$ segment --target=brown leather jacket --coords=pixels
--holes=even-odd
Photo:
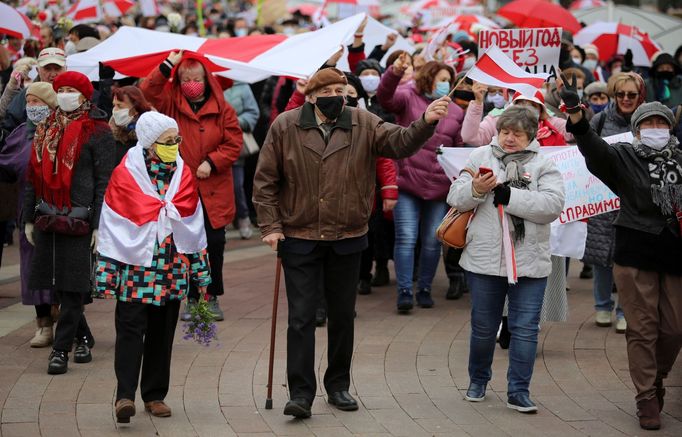
[[[285,236],[311,240],[333,241],[365,235],[368,230],[368,221],[371,214],[376,183],[375,160],[377,156],[399,159],[407,157],[417,152],[434,132],[435,126],[428,124],[422,117],[406,128],[385,122],[368,111],[346,107],[332,130],[327,144],[315,118],[314,105],[307,103],[302,107],[280,114],[271,126],[261,151],[254,179],[253,202],[256,208],[260,228],[263,237],[281,231]]]

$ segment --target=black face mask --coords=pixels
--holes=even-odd
[[[455,90],[454,95],[455,99],[459,99],[465,101],[471,101],[475,99],[475,95],[474,95],[473,91],[465,90]]]
[[[358,97],[354,97],[348,96],[346,98],[346,105],[352,107],[357,107],[358,105]]]
[[[317,97],[315,105],[326,118],[330,120],[334,120],[338,118],[343,110],[344,102],[344,96],[329,96],[327,97]]]
[[[675,73],[670,71],[664,71],[660,72],[656,72],[656,77],[662,80],[666,80],[670,81],[671,80],[675,77]]]

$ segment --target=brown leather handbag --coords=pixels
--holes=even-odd
[[[466,239],[468,226],[476,210],[461,212],[452,206],[437,229],[436,234],[439,241],[452,248],[461,249],[466,246]],[[469,169],[466,168],[462,171],[466,171],[474,177],[474,173]]]

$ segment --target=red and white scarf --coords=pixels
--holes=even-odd
[[[185,165],[182,159],[178,155],[177,166],[163,200],[154,187],[148,174],[142,147],[138,144],[130,150],[113,173],[106,191],[99,225],[98,252],[102,255],[130,265],[151,267],[156,242],[162,243],[168,235],[173,234],[173,240],[178,252],[187,254],[202,251],[207,245],[202,207],[198,194],[197,185],[189,167]]]

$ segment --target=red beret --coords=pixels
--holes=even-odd
[[[65,86],[72,87],[78,90],[86,99],[90,100],[94,91],[94,89],[88,77],[79,72],[72,71],[68,71],[57,75],[53,82],[53,88],[57,93],[60,88]]]

